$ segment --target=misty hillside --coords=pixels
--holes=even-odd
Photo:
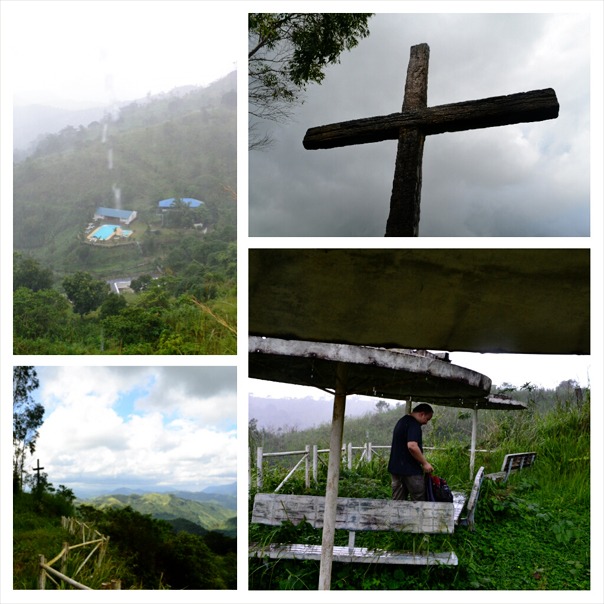
[[[207,87],[185,88],[179,94],[159,96],[131,103],[121,108],[118,115],[112,115],[79,127],[68,126],[56,134],[50,134],[42,139],[32,155],[14,164],[14,248],[32,255],[59,273],[93,269],[106,277],[116,264],[134,273],[150,272],[167,257],[182,236],[168,230],[158,237],[158,201],[174,197],[191,197],[205,202],[198,219],[223,241],[236,240],[236,78],[234,72]],[[100,250],[81,243],[84,230],[98,206],[137,211],[138,217],[133,223],[138,252],[134,255],[131,249]]]
[[[65,128],[72,127],[78,129],[83,128],[95,122],[101,122],[116,110],[116,106],[110,106],[105,103],[92,103],[80,104],[67,101],[57,101],[51,104],[45,103],[17,104],[13,105],[13,150],[15,161],[20,161],[35,152],[38,145],[49,135],[55,135]],[[181,86],[170,91],[139,99],[117,103],[117,109],[132,105],[141,106],[153,102],[180,98],[196,90],[196,86]],[[234,71],[227,79],[229,88],[234,77]],[[213,95],[221,87],[214,85]],[[227,92],[228,88],[222,91]]]
[[[35,104],[24,106],[14,106],[13,111],[13,147],[16,160],[24,159],[29,155],[34,152],[37,145],[46,135],[56,133],[68,126],[84,126],[96,120],[101,120],[106,111],[104,107],[95,107],[80,109],[70,109],[53,106]]]
[[[231,534],[236,527],[236,511],[225,507],[214,501],[198,501],[181,497],[166,493],[147,493],[140,495],[136,494],[130,495],[113,494],[100,496],[79,502],[102,510],[109,507],[124,508],[128,506],[137,512],[150,515],[154,518],[170,521],[182,519],[195,524],[207,531],[218,531]]]

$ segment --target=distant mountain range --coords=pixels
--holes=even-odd
[[[295,399],[265,397],[252,394],[249,397],[249,418],[257,420],[258,427],[273,430],[281,428],[285,430],[290,428],[305,429],[331,423],[333,408],[333,401],[328,398],[319,400],[309,396]],[[348,397],[346,405],[346,416],[361,416],[374,411],[377,398],[373,401],[353,395]]]
[[[48,135],[57,133],[69,126],[76,128],[85,127],[94,122],[102,120],[107,114],[114,114],[117,110],[134,103],[139,106],[143,106],[153,101],[174,98],[181,98],[201,88],[196,86],[184,85],[171,90],[142,98],[119,102],[114,107],[101,102],[97,105],[88,103],[78,106],[69,101],[57,101],[51,104],[47,103],[14,104],[13,109],[13,152],[15,161],[21,161],[34,152],[38,143]],[[235,79],[234,72],[226,77],[230,80]]]
[[[77,500],[76,503],[88,505],[101,509],[109,507],[129,507],[142,514],[148,514],[155,518],[165,520],[190,532],[186,527],[187,523],[193,523],[205,531],[218,531],[236,537],[236,497],[232,495],[223,495],[213,496],[207,493],[195,493],[179,492],[179,494],[171,493],[131,493],[127,494],[117,493],[99,496],[83,500]]]

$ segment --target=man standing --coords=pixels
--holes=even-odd
[[[425,501],[425,490],[424,473],[433,473],[433,468],[423,455],[422,442],[422,426],[428,423],[433,415],[433,408],[424,402],[415,407],[411,413],[402,417],[397,423],[394,429],[388,469],[392,477],[392,499],[397,500],[405,500],[409,495],[412,501]]]

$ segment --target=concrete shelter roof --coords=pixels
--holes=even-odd
[[[249,253],[249,333],[253,336],[393,348],[501,353],[554,354],[590,354],[590,249],[252,249]]]
[[[423,351],[397,350],[339,344],[286,340],[251,336],[249,340],[249,376],[255,378],[316,387],[334,393],[338,364],[346,365],[346,395],[355,394],[399,400],[411,400],[441,405],[485,409],[524,409],[525,405],[502,396],[490,397],[491,379],[482,374],[456,365]]]

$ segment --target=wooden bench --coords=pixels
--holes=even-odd
[[[459,560],[454,552],[429,553],[389,551],[355,547],[355,532],[360,531],[379,531],[388,530],[424,534],[452,534],[458,524],[465,524],[473,528],[474,512],[484,471],[482,467],[478,473],[468,502],[466,518],[460,519],[466,500],[466,495],[455,492],[454,503],[398,501],[384,499],[338,498],[336,515],[335,528],[349,531],[349,546],[333,546],[333,560],[339,562],[374,563],[416,565],[437,565],[456,566]],[[325,498],[320,496],[305,496],[258,493],[255,497],[251,522],[273,526],[279,526],[288,521],[295,525],[305,521],[315,528],[323,528],[323,522]],[[271,544],[264,546],[251,544],[249,550],[250,557],[284,559],[321,560],[321,545],[283,544]]]
[[[500,472],[492,473],[485,476],[493,480],[503,480],[503,482],[507,481],[511,472],[532,466],[535,461],[537,453],[535,452],[526,452],[522,453],[507,454],[504,458]]]

